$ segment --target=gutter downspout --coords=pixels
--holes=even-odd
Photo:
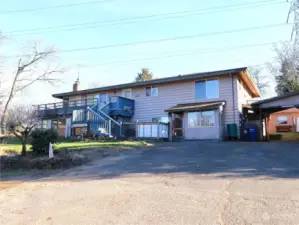
[[[236,119],[235,106],[235,91],[234,78],[232,74],[230,72],[230,74],[232,78],[232,92],[233,106],[233,113],[234,123],[236,123]]]

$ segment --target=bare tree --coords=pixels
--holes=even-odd
[[[4,127],[5,119],[10,104],[14,97],[19,93],[33,85],[33,84],[39,82],[53,84],[61,80],[54,77],[55,74],[64,72],[64,69],[59,69],[55,66],[52,66],[49,60],[56,55],[56,51],[52,48],[48,48],[44,50],[39,50],[37,43],[34,43],[32,47],[30,48],[29,53],[20,57],[17,63],[17,67],[15,72],[11,78],[11,86],[7,92],[7,96],[3,103],[3,108],[2,112],[0,125],[2,129],[2,133],[4,132],[3,127]]]
[[[249,68],[249,70],[250,74],[258,89],[261,95],[264,96],[267,91],[267,90],[270,86],[270,80],[268,76],[264,74],[261,68]]]
[[[8,112],[6,120],[6,128],[8,132],[12,134],[20,140],[22,144],[22,155],[25,156],[26,154],[26,147],[28,140],[28,138],[31,132],[38,124],[40,120],[38,116],[38,112],[33,107],[29,106],[27,106],[19,105],[9,109]]]

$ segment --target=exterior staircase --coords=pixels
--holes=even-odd
[[[109,112],[110,103],[106,103],[108,104],[102,106],[98,104],[96,104],[92,106],[87,108],[88,113],[88,117],[87,124],[88,122],[89,131],[94,135],[100,136],[103,137],[108,137],[110,138],[115,137],[117,138],[121,136],[121,123],[120,123],[115,120],[108,114]]]

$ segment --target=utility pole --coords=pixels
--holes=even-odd
[[[294,43],[294,47],[298,46],[299,44],[299,0],[288,0],[286,1],[291,3],[291,4],[287,19],[287,23],[291,22],[290,21],[290,17],[292,16],[294,20],[293,23],[293,28],[291,36],[291,40],[292,39]]]

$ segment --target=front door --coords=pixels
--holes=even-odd
[[[299,117],[297,117],[297,125],[296,130],[299,134]]]

